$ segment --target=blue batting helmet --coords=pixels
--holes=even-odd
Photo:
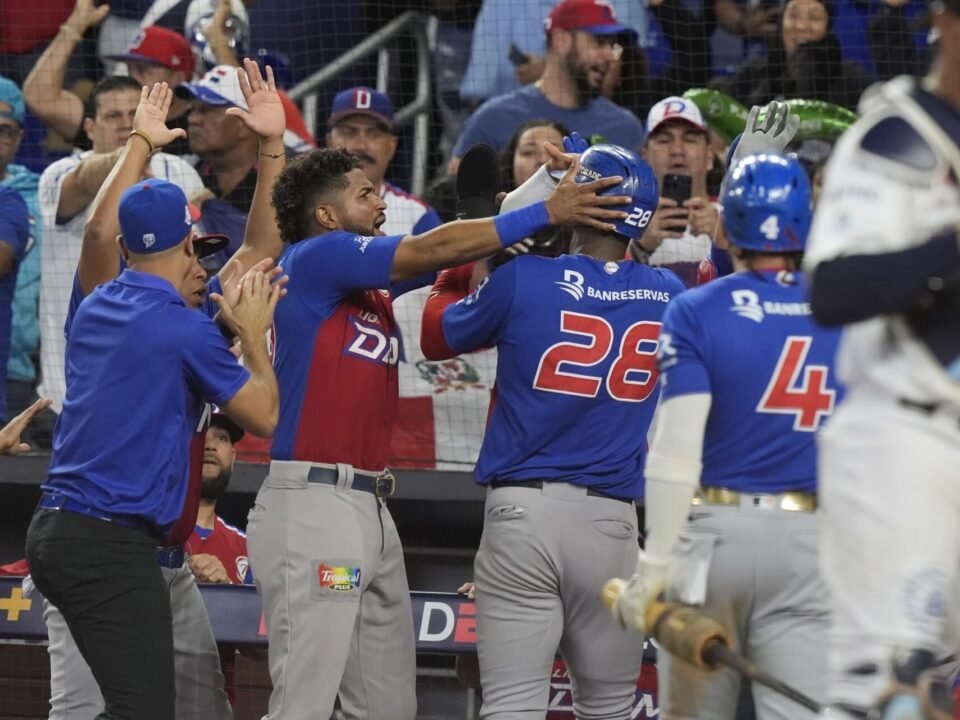
[[[728,179],[721,200],[724,224],[731,243],[741,248],[760,252],[775,253],[803,252],[812,218],[810,182],[799,160],[776,152],[765,152],[748,156],[739,162]]]
[[[631,197],[632,206],[623,208],[629,213],[628,217],[614,221],[616,232],[628,240],[635,240],[641,237],[646,229],[659,203],[659,188],[655,174],[650,166],[636,154],[619,146],[608,144],[598,144],[590,147],[580,155],[580,168],[576,178],[577,183],[584,183],[608,177],[620,176],[624,179],[620,184],[607,188],[599,194],[604,195],[625,195]]]

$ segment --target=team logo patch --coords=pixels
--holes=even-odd
[[[142,237],[143,244],[145,248],[151,248],[156,242],[156,236],[152,233],[145,233]]]
[[[322,562],[317,566],[317,578],[320,589],[341,593],[345,593],[359,589],[361,576],[361,568],[336,565],[328,565]]]
[[[604,269],[607,274],[612,275],[616,273],[619,269],[619,264],[615,262],[608,262],[604,264]]]
[[[364,253],[368,246],[374,239],[372,236],[357,236],[352,239],[357,244],[357,248],[360,253]]]
[[[241,582],[244,582],[248,572],[249,566],[249,561],[247,556],[237,556],[235,560],[237,575]]]
[[[561,281],[555,281],[555,284],[559,286],[562,290],[578,301],[582,299],[584,295],[584,278],[582,274],[576,271],[568,269],[564,271],[564,279]]]
[[[451,359],[437,362],[425,360],[417,361],[415,366],[422,379],[434,386],[434,393],[439,394],[451,390],[461,391],[470,388],[484,389],[484,385],[477,370],[459,356]]]

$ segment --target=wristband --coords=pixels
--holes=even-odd
[[[529,237],[538,231],[551,225],[549,215],[545,201],[541,200],[525,207],[514,210],[494,218],[494,224],[503,248],[509,247]]]
[[[149,150],[147,151],[151,154],[155,151],[155,146],[153,142],[149,136],[144,132],[138,129],[133,129],[129,135],[128,138],[136,136],[141,138],[147,143]]]

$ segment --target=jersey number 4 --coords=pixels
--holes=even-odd
[[[537,390],[584,397],[596,397],[603,383],[614,400],[630,402],[641,402],[647,399],[656,387],[658,376],[656,361],[661,322],[639,321],[628,328],[620,341],[618,354],[605,378],[586,372],[575,372],[574,368],[589,368],[603,362],[615,344],[615,334],[610,324],[599,316],[563,311],[561,315],[561,331],[583,337],[585,342],[561,342],[553,345],[544,352],[540,359],[533,386]]]
[[[756,409],[760,413],[794,414],[793,429],[797,431],[813,432],[817,430],[822,420],[831,413],[834,407],[836,392],[827,386],[829,368],[824,365],[807,365],[806,360],[813,339],[808,336],[789,336],[784,344],[776,368]]]

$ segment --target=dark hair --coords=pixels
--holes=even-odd
[[[570,130],[563,123],[544,118],[535,118],[522,123],[515,131],[500,156],[501,178],[501,186],[504,191],[509,192],[516,188],[513,177],[513,160],[521,137],[527,130],[537,127],[551,127],[564,136],[570,135]]]
[[[88,99],[85,109],[85,117],[95,118],[98,107],[99,99],[101,95],[122,90],[132,90],[139,93],[143,87],[132,78],[127,76],[114,76],[106,78],[98,83],[92,91]]]
[[[276,211],[278,225],[282,240],[287,243],[296,243],[314,234],[314,213],[319,195],[333,191],[341,192],[348,187],[347,173],[362,166],[355,155],[343,149],[320,148],[291,159],[277,179],[272,192],[272,204]]]

